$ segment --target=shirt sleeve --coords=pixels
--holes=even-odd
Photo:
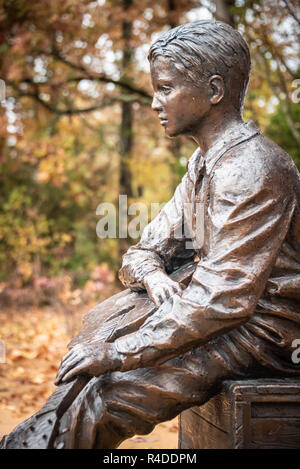
[[[205,254],[200,260],[190,283],[181,295],[177,294],[159,308],[144,324],[138,331],[115,340],[116,348],[122,356],[123,364],[121,371],[147,366],[156,366],[171,358],[203,344],[215,337],[223,334],[249,320],[264,289],[274,263],[289,227],[296,204],[295,196],[286,184],[284,177],[272,173],[260,174],[260,168],[242,176],[235,166],[225,166],[215,172],[210,184],[210,200],[206,215],[205,238]]]
[[[144,229],[140,242],[130,248],[123,257],[123,261],[122,266],[119,272],[119,277],[124,286],[135,291],[139,291],[144,290],[143,280],[146,275],[158,269],[165,270],[168,274],[176,268],[194,258],[195,254],[194,249],[186,249],[186,241],[190,239],[187,227],[184,222],[184,215],[185,207],[189,205],[190,201],[190,195],[194,186],[194,168],[200,155],[197,150],[189,159],[188,170],[181,182],[177,187],[173,197],[164,207],[161,211]]]

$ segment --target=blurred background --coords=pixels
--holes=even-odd
[[[117,276],[123,253],[139,239],[98,239],[95,227],[100,218],[95,212],[99,203],[110,202],[118,208],[118,194],[126,194],[129,202],[160,203],[168,201],[186,170],[187,160],[196,147],[194,141],[183,138],[168,139],[151,109],[151,88],[147,56],[150,44],[163,32],[185,22],[213,18],[227,22],[242,33],[249,45],[252,58],[252,72],[244,113],[245,120],[252,119],[271,138],[288,152],[300,169],[300,110],[299,35],[300,13],[297,0],[96,0],[0,0],[0,317],[0,337],[5,356],[0,364],[0,436],[40,407],[53,389],[53,379],[61,357],[66,351],[66,344],[80,327],[83,314],[93,305],[121,289]],[[160,426],[150,437],[136,437],[126,447],[175,448],[177,444],[177,423],[173,421]]]

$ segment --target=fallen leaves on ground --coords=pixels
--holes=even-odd
[[[5,343],[6,351],[6,359],[4,364],[0,364],[0,400],[1,408],[9,409],[16,417],[20,417],[25,413],[35,410],[42,406],[47,398],[55,388],[53,383],[61,358],[67,351],[66,346],[70,339],[67,333],[65,314],[47,308],[37,309],[32,309],[24,311],[7,310],[0,313],[0,338]]]
[[[14,428],[20,421],[24,420],[41,408],[47,399],[55,389],[54,380],[62,357],[67,351],[67,345],[71,338],[69,334],[71,320],[72,324],[71,329],[76,332],[80,329],[83,317],[92,305],[78,308],[72,307],[72,316],[66,316],[63,311],[57,311],[50,307],[37,308],[33,307],[25,310],[14,310],[10,308],[0,312],[0,339],[5,343],[6,353],[5,363],[0,363],[0,437]],[[169,422],[165,422],[157,426],[151,434],[143,436],[138,435],[124,442],[120,448],[177,448],[177,433],[178,429],[177,418]]]

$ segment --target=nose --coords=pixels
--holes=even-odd
[[[157,97],[156,93],[154,93],[152,103],[152,108],[153,110],[158,112],[159,111],[162,109],[162,106],[160,102]]]

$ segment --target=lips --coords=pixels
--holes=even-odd
[[[160,120],[160,124],[162,125],[167,123],[167,121],[166,117],[160,116],[158,116]]]

